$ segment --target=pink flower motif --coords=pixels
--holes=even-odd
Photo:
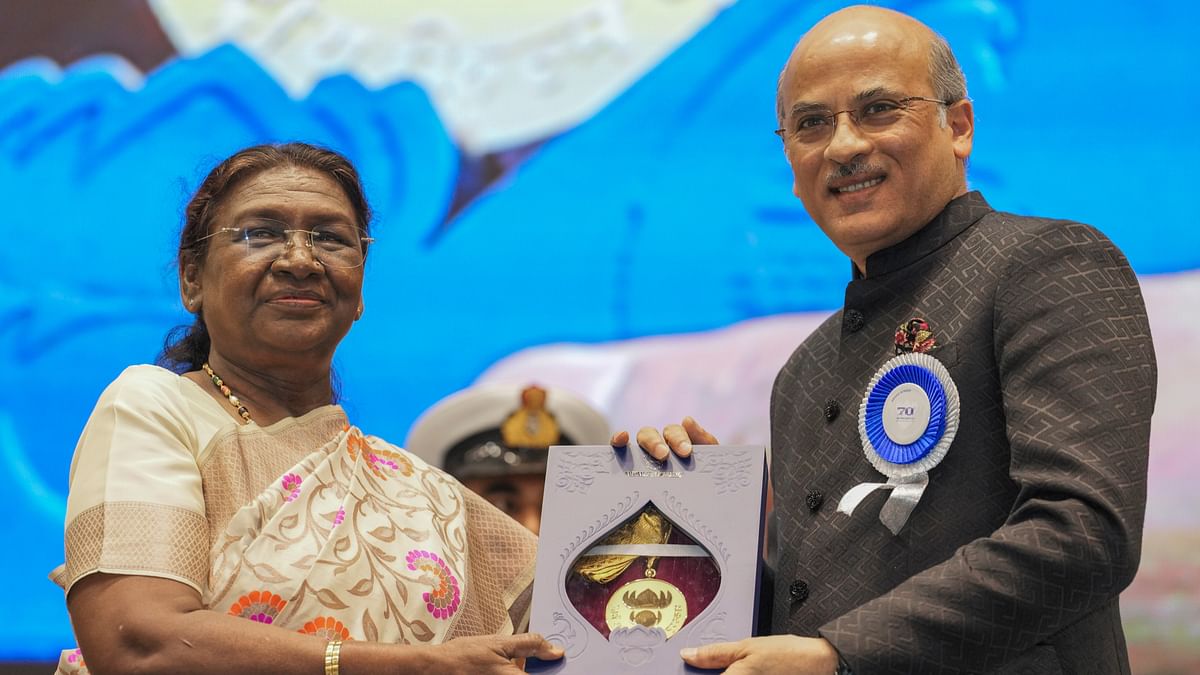
[[[79,648],[76,648],[69,653],[67,657],[68,663],[76,664],[77,662],[80,667],[84,667],[85,663],[83,657]]]
[[[294,501],[300,494],[302,481],[302,477],[294,473],[289,473],[282,478],[281,485],[285,494],[284,498],[286,502]]]
[[[405,556],[410,570],[420,571],[432,576],[433,590],[423,593],[422,598],[426,603],[427,609],[434,618],[447,619],[455,614],[461,602],[461,594],[459,582],[446,564],[437,554],[423,550],[413,549]]]
[[[339,508],[333,519],[333,524],[335,527],[343,522],[345,518],[345,511],[344,507],[339,507]]]

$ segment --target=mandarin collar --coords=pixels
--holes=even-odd
[[[979,191],[972,191],[950,201],[945,208],[926,225],[908,238],[894,245],[871,254],[866,261],[867,277],[860,274],[856,266],[851,262],[853,280],[878,277],[908,266],[931,254],[993,210]]]

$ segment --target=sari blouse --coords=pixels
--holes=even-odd
[[[65,537],[65,563],[50,575],[67,593],[76,581],[96,572],[162,577],[192,586],[209,609],[322,637],[385,642],[435,644],[464,635],[511,634],[527,626],[536,537],[436,467],[351,425],[341,407],[330,405],[264,427],[238,424],[200,385],[163,368],[144,365],[127,368],[102,394],[79,440],[71,466]],[[64,652],[59,671],[84,672],[78,649]]]

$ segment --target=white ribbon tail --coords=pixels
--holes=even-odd
[[[895,535],[903,528],[922,496],[929,483],[928,473],[922,472],[915,475],[899,478],[892,478],[886,483],[862,483],[851,488],[839,501],[837,512],[852,515],[854,511],[867,496],[878,489],[891,489],[892,493],[881,508],[880,521]]]
[[[889,483],[861,483],[848,491],[840,500],[836,511],[851,516],[857,507],[869,494],[877,489],[894,487],[894,485]]]
[[[881,522],[895,535],[903,528],[920,499],[929,483],[928,473],[923,472],[916,475],[900,479],[892,479],[897,483],[888,499],[881,508],[880,517]]]

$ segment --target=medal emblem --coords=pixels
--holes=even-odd
[[[625,584],[610,597],[606,607],[605,618],[610,631],[639,625],[648,628],[661,628],[668,639],[678,632],[688,618],[687,601],[682,591],[671,583],[655,578],[654,557],[647,561],[645,577]]]

